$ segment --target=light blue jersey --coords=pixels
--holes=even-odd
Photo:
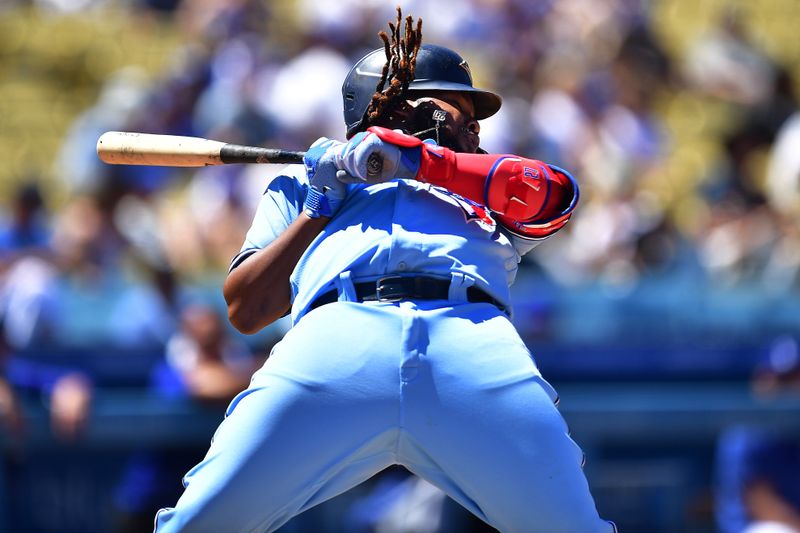
[[[436,486],[488,524],[505,533],[612,533],[616,528],[599,517],[582,470],[583,456],[557,409],[557,393],[544,379],[508,317],[509,292],[520,258],[536,241],[511,241],[482,207],[439,188],[413,181],[397,180],[381,184],[351,186],[343,205],[302,256],[291,277],[293,327],[273,349],[265,365],[253,376],[250,386],[233,400],[204,460],[184,477],[185,492],[175,507],[162,510],[155,521],[157,532],[274,531],[298,514],[361,483],[390,466],[400,465]],[[270,182],[241,251],[231,264],[234,269],[278,237],[301,212],[308,184],[302,167],[288,167],[287,174]],[[355,286],[386,275],[443,280],[447,291],[437,299],[411,297],[388,301],[360,301]],[[478,289],[489,295],[490,301],[473,298]],[[319,306],[320,294],[335,295]]]
[[[294,323],[304,314],[309,303],[318,295],[333,288],[341,289],[340,277],[343,273],[354,280],[371,280],[387,274],[424,274],[452,281],[453,289],[450,300],[465,301],[465,288],[476,285],[506,306],[510,305],[509,286],[513,283],[521,255],[531,250],[539,241],[522,239],[503,232],[484,207],[439,187],[411,180],[396,180],[378,185],[351,185],[346,200],[341,209],[303,255],[291,278],[293,299],[292,315]],[[274,179],[265,192],[241,251],[232,262],[232,269],[251,254],[267,245],[285,230],[301,211],[307,188],[307,180],[303,166],[287,166],[287,174]]]

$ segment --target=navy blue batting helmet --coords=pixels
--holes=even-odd
[[[421,46],[416,60],[415,77],[408,87],[409,91],[455,91],[469,93],[472,97],[475,105],[476,119],[480,120],[495,114],[501,106],[501,97],[491,92],[473,87],[471,73],[467,62],[456,52],[439,45],[426,44]],[[358,61],[347,75],[342,88],[345,121],[348,138],[363,129],[366,112],[381,76],[386,59],[384,47],[371,52]]]

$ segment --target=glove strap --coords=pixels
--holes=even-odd
[[[321,191],[312,185],[308,190],[304,205],[304,212],[311,218],[318,218],[322,216],[331,218],[338,209],[338,201],[333,202]]]

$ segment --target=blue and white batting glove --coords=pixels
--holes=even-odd
[[[419,165],[419,148],[403,148],[384,141],[372,132],[360,132],[348,142],[344,143],[325,138],[318,139],[305,154],[304,161],[310,185],[304,206],[306,213],[313,218],[321,216],[332,217],[338,210],[346,195],[346,184],[355,183],[380,183],[398,178],[412,179],[416,176]]]
[[[372,132],[361,132],[352,137],[337,156],[337,166],[344,171],[337,176],[339,180],[348,183],[380,183],[398,178],[413,179],[416,175],[419,165],[419,157],[409,157],[418,152],[418,148],[409,149],[396,146],[384,141]]]
[[[346,144],[322,137],[313,144],[305,154],[303,159],[310,186],[304,204],[304,210],[309,217],[313,218],[334,216],[340,207],[347,191],[345,182],[337,180],[337,172],[341,171],[337,164],[337,155]]]

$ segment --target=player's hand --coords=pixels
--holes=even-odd
[[[346,183],[381,183],[398,178],[413,179],[416,175],[419,165],[419,148],[408,148],[400,147],[385,141],[375,134],[369,131],[356,134],[344,147],[338,156],[337,164],[342,171],[336,175],[338,179]]]
[[[346,183],[380,183],[397,178],[415,178],[419,165],[419,147],[401,147],[383,140],[377,135],[371,132],[361,132],[353,137],[349,142],[344,143],[325,138],[318,139],[305,154],[304,161],[311,186],[304,207],[307,214],[313,218],[320,216],[332,217],[338,210],[347,192]]]
[[[312,218],[318,218],[319,216],[332,217],[339,209],[347,191],[345,182],[337,179],[337,173],[341,170],[337,163],[337,155],[346,144],[322,137],[313,144],[305,154],[304,163],[310,186],[304,205],[305,212]]]

